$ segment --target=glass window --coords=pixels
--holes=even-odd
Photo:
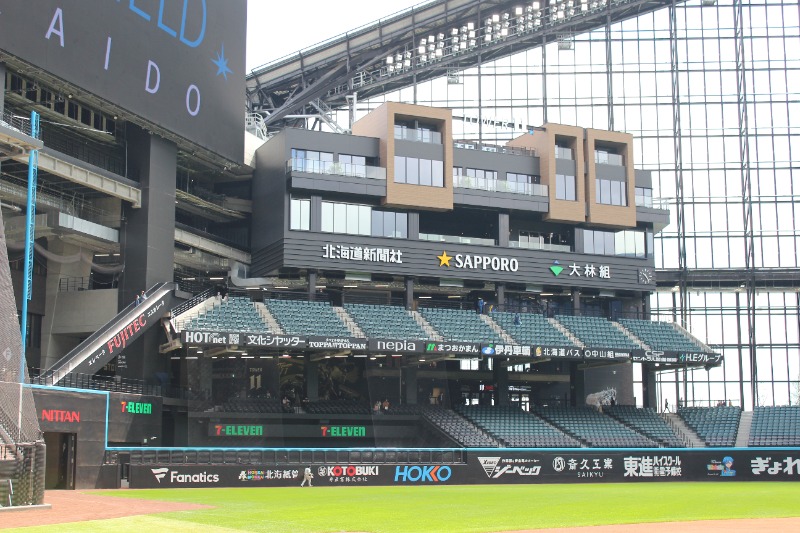
[[[601,180],[601,203],[606,204],[611,204],[611,180]]]
[[[603,232],[605,244],[604,243],[605,255],[615,255],[615,238],[613,232]]]
[[[384,236],[384,219],[382,211],[372,210],[372,219],[371,236]]]
[[[576,199],[576,189],[575,176],[565,176],[566,188],[566,200],[575,201]]]
[[[594,231],[594,254],[604,255],[606,254],[605,245],[605,241],[604,232],[600,231]]]
[[[406,183],[406,158],[399,156],[395,156],[395,174],[394,181],[397,183]]]
[[[334,207],[333,216],[333,233],[347,233],[347,204],[335,203],[333,207]]]
[[[590,230],[583,230],[584,240],[584,253],[589,253],[587,254],[595,253],[594,242],[593,234],[594,232]]]
[[[371,208],[368,206],[359,206],[359,229],[358,234],[363,235],[371,235]]]
[[[415,158],[407,157],[406,160],[406,183],[410,184],[419,185],[419,159]]]
[[[419,175],[419,185],[432,186],[432,161],[425,159],[419,159],[419,166],[420,170]]]
[[[566,184],[564,175],[556,174],[556,199],[562,200],[566,200]]]
[[[310,226],[310,199],[298,199],[292,198],[290,208],[290,229],[308,231]]]
[[[408,238],[408,230],[407,213],[396,213],[395,221],[396,227],[396,238]]]
[[[624,205],[622,196],[622,192],[624,189],[624,182],[612,182],[611,193],[611,201],[612,205]]]
[[[334,232],[334,204],[331,202],[322,202],[321,209],[321,231],[326,232]]]
[[[391,212],[383,212],[384,218],[384,228],[383,237],[394,237],[397,235],[395,233],[396,229],[395,225],[396,221],[395,218],[395,214]]]
[[[432,186],[439,187],[444,187],[443,178],[444,173],[443,170],[443,161],[433,160],[432,163]]]

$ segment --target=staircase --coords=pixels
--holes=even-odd
[[[332,306],[333,309],[349,330],[353,337],[360,338],[366,338],[367,336],[359,326],[355,322],[352,318],[343,307]]]
[[[621,324],[615,321],[610,321],[614,326],[634,343],[642,347],[646,350],[651,350],[652,348],[640,339],[634,334],[626,328]]]
[[[547,318],[548,322],[555,328],[562,333],[576,346],[583,348],[585,348],[585,344],[583,343],[569,330],[556,320],[553,318]]]
[[[516,344],[516,341],[497,324],[490,316],[486,315],[479,315],[482,321],[484,322],[503,339],[504,342],[508,344]]]
[[[180,333],[191,320],[203,314],[210,309],[213,308],[217,301],[216,297],[212,296],[206,299],[198,305],[190,308],[179,315],[172,318],[171,321],[174,331]]]
[[[409,311],[416,322],[420,325],[431,340],[440,341],[444,340],[425,319],[418,311]]]
[[[262,319],[267,324],[269,331],[270,331],[276,334],[283,334],[285,333],[277,321],[272,315],[267,308],[263,302],[255,302],[254,305],[257,311]]]
[[[744,411],[741,413],[737,435],[735,442],[735,447],[747,447],[748,445],[753,416],[753,411],[748,412]]]
[[[706,447],[706,443],[698,436],[696,432],[687,426],[680,416],[674,413],[662,413],[661,416],[671,427],[679,437],[689,447],[695,448]]]

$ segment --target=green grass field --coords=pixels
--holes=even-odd
[[[545,485],[356,487],[189,489],[97,491],[115,497],[190,502],[215,506],[211,509],[17,529],[26,532],[153,532],[212,532],[233,531],[296,532],[489,532],[539,528],[715,519],[784,517],[800,516],[800,484],[788,482],[734,482],[704,483],[651,483],[570,485]]]

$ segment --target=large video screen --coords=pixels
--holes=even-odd
[[[38,0],[34,1],[0,0],[0,49],[224,157],[236,162],[243,161],[244,127],[246,0]]]

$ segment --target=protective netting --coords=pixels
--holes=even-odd
[[[22,341],[8,258],[2,213],[0,210],[0,505],[26,505],[42,503],[44,491],[44,444],[36,413],[32,390],[22,385],[28,381],[27,370],[22,357]]]

